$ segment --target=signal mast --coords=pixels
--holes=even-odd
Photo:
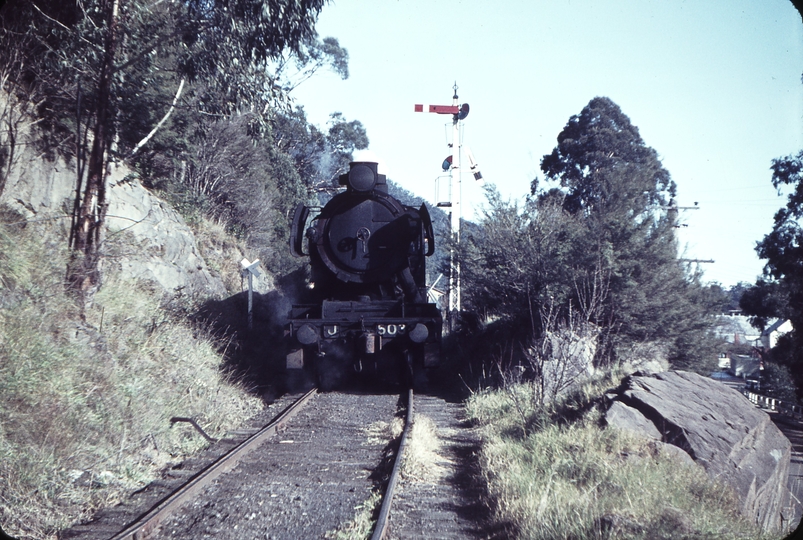
[[[416,104],[414,108],[415,112],[426,112],[438,114],[452,114],[452,142],[448,144],[452,152],[443,162],[443,171],[450,171],[450,200],[446,202],[437,202],[437,206],[449,208],[450,224],[450,231],[453,243],[450,249],[450,270],[448,295],[449,303],[448,316],[451,327],[455,316],[459,316],[461,309],[461,295],[460,262],[455,252],[455,246],[459,246],[460,238],[461,204],[461,164],[460,123],[468,116],[469,110],[468,103],[459,104],[457,92],[458,87],[456,82],[453,87],[454,91],[452,105],[430,105]],[[470,167],[477,181],[482,178],[479,168],[467,148]]]

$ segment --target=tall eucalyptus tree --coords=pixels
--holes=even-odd
[[[0,61],[4,71],[12,73],[13,91],[25,92],[40,106],[37,111],[51,147],[76,161],[77,177],[70,242],[74,256],[68,270],[68,284],[82,294],[99,284],[99,247],[105,216],[107,179],[115,160],[132,157],[142,146],[142,142],[173,109],[186,84],[191,87],[193,102],[201,115],[221,116],[249,110],[253,132],[264,130],[272,108],[288,102],[286,93],[271,74],[271,69],[286,51],[301,53],[304,44],[315,43],[314,23],[326,0],[183,0],[179,1],[113,0],[9,0],[0,11]]]

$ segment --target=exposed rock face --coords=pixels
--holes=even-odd
[[[194,235],[182,218],[174,209],[142,187],[138,180],[122,179],[112,177],[109,189],[109,205],[106,219],[108,240],[114,234],[123,234],[123,240],[113,243],[121,248],[125,256],[118,259],[123,275],[156,283],[167,291],[181,290],[192,295],[200,295],[206,297],[222,297],[226,292],[221,280],[211,275],[198,251]]]
[[[127,169],[121,167],[112,176],[107,192],[107,229],[103,250],[107,263],[118,264],[124,277],[141,279],[158,286],[168,293],[179,291],[190,296],[209,297],[222,297],[226,292],[222,281],[211,274],[200,255],[193,233],[178,213],[167,204],[143,187],[136,179],[126,178]],[[69,230],[71,211],[75,187],[75,169],[61,160],[49,161],[26,150],[10,172],[0,200],[30,220],[54,225],[66,238]]]
[[[752,519],[766,531],[775,531],[781,527],[780,515],[788,497],[786,487],[791,455],[791,444],[772,422],[767,414],[758,409],[737,391],[718,382],[692,373],[677,371],[644,376],[632,376],[625,379],[615,395],[609,395],[614,401],[606,416],[609,425],[633,431],[643,436],[671,444],[683,450],[697,463],[703,466],[711,478],[721,479],[733,486],[740,498],[742,514]]]

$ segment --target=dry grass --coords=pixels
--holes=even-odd
[[[115,503],[128,492],[153,479],[166,464],[179,460],[206,444],[197,433],[183,426],[170,429],[170,416],[193,416],[212,434],[221,434],[261,408],[261,401],[244,393],[233,381],[222,380],[219,368],[221,360],[211,339],[202,330],[175,319],[161,309],[158,298],[146,288],[109,277],[81,323],[76,308],[63,292],[64,250],[31,226],[24,230],[10,230],[0,225],[0,398],[0,522],[8,533],[24,539],[55,539],[55,532],[88,515],[98,507]]]
[[[366,444],[375,445],[385,445],[390,441],[397,438],[401,435],[404,425],[404,419],[397,416],[391,422],[379,421],[374,422],[365,428]]]
[[[440,453],[442,444],[435,425],[431,419],[422,415],[416,415],[402,464],[401,472],[405,480],[432,484],[436,484],[444,478],[448,472],[446,459]]]
[[[247,289],[247,282],[241,276],[241,270],[240,261],[246,257],[253,262],[259,256],[259,252],[244,239],[236,237],[228,232],[224,224],[206,217],[200,216],[188,223],[197,240],[197,247],[211,274],[222,281],[229,295],[234,295]],[[254,282],[255,290],[266,291],[276,289],[273,275],[268,271],[261,274]],[[271,266],[270,262],[263,259],[261,266],[263,270]]]
[[[401,468],[401,474],[405,481],[420,482],[435,484],[442,480],[445,475],[444,459],[439,453],[441,442],[434,424],[430,418],[417,414],[408,439],[407,446]],[[356,507],[355,517],[334,531],[329,531],[325,537],[339,540],[349,540],[369,538],[375,525],[375,517],[382,502],[382,491],[376,487],[367,500]],[[404,427],[404,418],[398,415],[391,422],[379,421],[373,423],[365,429],[366,444],[377,445],[386,445],[392,440],[400,437]]]
[[[409,437],[401,472],[404,481],[421,482],[436,484],[445,477],[444,458],[439,454],[441,443],[434,423],[427,416],[417,415]],[[382,502],[382,490],[375,488],[366,500],[355,508],[356,512],[354,518],[336,529],[327,533],[325,537],[337,540],[352,540],[369,538],[376,523],[375,517]],[[404,424],[403,418],[397,416],[391,423],[380,421],[371,424],[365,431],[367,444],[378,445],[386,444],[401,435]]]
[[[376,519],[374,517],[382,503],[382,495],[380,491],[374,490],[364,502],[355,507],[355,517],[335,530],[326,533],[325,538],[336,540],[359,540],[370,538],[376,523]]]
[[[198,240],[199,252],[204,259],[211,274],[221,279],[230,295],[238,293],[244,288],[239,276],[241,271],[239,263],[246,253],[245,242],[237,239],[227,233],[224,225],[204,217],[199,217],[189,223]],[[231,255],[239,253],[239,258]]]
[[[508,525],[512,537],[534,539],[678,539],[682,538],[753,539],[762,537],[737,511],[736,498],[729,488],[711,481],[701,467],[680,465],[656,445],[614,429],[601,429],[599,420],[600,412],[592,406],[591,397],[600,395],[610,385],[589,383],[584,389],[543,409],[527,408],[527,386],[477,393],[467,403],[468,416],[483,426],[484,440],[480,460],[491,506],[499,523]]]

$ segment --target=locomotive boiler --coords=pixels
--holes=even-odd
[[[371,162],[351,162],[349,172],[339,177],[339,183],[346,189],[336,195],[315,216],[310,207],[300,204],[295,210],[290,238],[292,254],[299,257],[310,257],[310,279],[307,303],[292,305],[286,334],[290,344],[285,364],[288,370],[313,369],[321,382],[322,374],[351,365],[354,371],[403,384],[412,383],[414,372],[438,365],[442,327],[442,316],[437,306],[427,301],[426,278],[426,258],[434,253],[435,241],[431,219],[425,204],[418,208],[407,206],[388,194],[385,175],[378,173],[378,164]]]

